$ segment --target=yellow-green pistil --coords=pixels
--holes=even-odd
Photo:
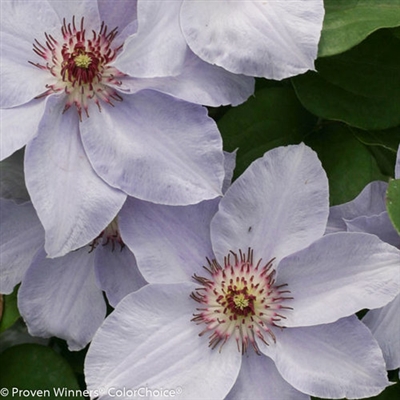
[[[86,69],[89,67],[92,60],[87,54],[80,54],[74,58],[75,65],[80,68],[84,68]]]

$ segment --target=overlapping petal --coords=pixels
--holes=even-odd
[[[208,349],[207,339],[198,337],[199,327],[191,321],[194,301],[187,295],[196,288],[194,284],[182,283],[173,285],[149,285],[123,299],[98,331],[93,340],[86,359],[85,372],[88,389],[105,388],[105,394],[99,398],[107,398],[107,393],[110,388],[136,388],[146,387],[150,389],[168,388],[181,390],[181,397],[188,399],[223,399],[234,383],[239,372],[242,355],[235,349],[235,343],[227,343],[222,353]]]
[[[224,161],[225,177],[223,182],[222,191],[224,193],[227,191],[230,186],[231,185],[236,165],[236,150],[230,153],[228,152],[224,152]]]
[[[273,348],[263,347],[262,350],[272,357],[278,370],[284,379],[299,391],[321,398],[341,398],[345,397],[349,399],[369,397],[375,396],[390,384],[386,375],[382,354],[371,333],[354,315],[330,324],[326,324],[304,328],[291,328],[277,332],[277,341]]]
[[[70,253],[63,257],[52,259],[47,258],[43,250],[36,256],[26,274],[19,290],[18,297],[18,305],[20,312],[27,324],[29,332],[32,336],[50,337],[55,336],[65,339],[68,343],[70,350],[79,350],[86,346],[91,339],[105,317],[106,313],[106,305],[101,290],[96,286],[94,272],[94,254],[88,255],[88,247]]]
[[[274,257],[278,260],[307,246],[320,237],[324,233],[328,212],[328,184],[326,175],[315,153],[304,145],[299,145],[271,150],[260,159],[255,161],[231,186],[220,203],[219,210],[211,223],[211,236],[214,252],[220,262],[231,250],[237,253],[239,249],[246,251],[249,246],[254,250],[254,255],[257,260],[261,258],[266,262]]]
[[[32,204],[28,202],[19,205],[12,200],[0,199],[0,219],[1,223],[0,238],[0,252],[1,256],[0,277],[0,293],[5,294],[11,293],[16,285],[21,281],[31,263],[34,256],[44,243],[44,231],[40,223]]]
[[[365,308],[371,309],[381,307],[391,301],[400,292],[400,276],[399,272],[400,258],[400,250],[379,240],[376,236],[362,233],[339,233],[325,236],[307,248],[282,260],[278,267],[277,285],[288,284],[288,289],[292,298],[290,305],[294,310],[282,311],[287,318],[282,323],[286,326],[309,326],[333,322],[340,318],[350,315]]]
[[[41,100],[33,99],[28,104],[24,104],[23,106],[0,110],[1,124],[1,137],[0,160],[3,160],[8,157],[16,151],[24,146],[37,135],[39,125],[43,117],[46,107],[47,100]],[[20,118],[23,113],[24,118]]]
[[[381,240],[394,246],[400,249],[400,234],[396,231],[389,218],[387,211],[384,211],[379,214],[368,216],[360,216],[351,220],[346,221],[347,231],[352,232],[362,232],[374,234],[378,236]]]
[[[285,381],[279,373],[273,361],[268,357],[260,356],[251,351],[244,355],[242,359],[242,364],[239,375],[232,390],[225,399],[230,400],[256,399],[271,400],[283,399],[286,400],[307,400],[311,398],[307,395],[298,391]]]
[[[106,293],[108,301],[112,307],[115,307],[123,297],[132,292],[136,291],[147,283],[142,276],[137,267],[135,257],[127,247],[122,248],[117,244],[114,248],[109,244],[105,246],[99,244],[95,250],[95,270],[96,278],[100,288]]]
[[[135,77],[148,78],[177,75],[182,72],[183,65],[188,48],[180,30],[179,23],[179,11],[182,0],[172,1],[150,1],[144,0],[138,2],[137,10],[138,22],[138,29],[136,33],[126,40],[123,51],[115,63],[116,67],[123,72]]]
[[[15,45],[15,38],[6,34],[1,35],[2,45],[2,60],[0,73],[1,78],[2,94],[0,101],[0,108],[6,108],[17,107],[28,103],[41,94],[46,91],[45,85],[54,80],[49,78],[49,74],[30,64],[28,62],[38,57],[34,53],[31,57],[30,52],[26,51],[25,46],[20,48]],[[24,79],[20,79],[23,75]]]
[[[114,3],[107,0],[97,0],[98,8],[100,16],[100,21],[106,21],[107,25],[110,30],[118,27],[118,34],[112,43],[117,47],[124,43],[125,39],[136,32],[137,28],[137,0],[119,0],[117,8]]]
[[[63,101],[54,96],[48,100],[47,109],[48,116],[39,125],[40,134],[27,145],[25,156],[25,172],[26,182],[32,201],[46,232],[46,251],[50,257],[60,256],[85,245],[95,238],[111,221],[122,206],[126,198],[124,193],[107,185],[93,170],[87,158],[79,137],[78,115],[72,111],[62,114]]]
[[[400,322],[399,318],[400,300],[400,294],[393,301],[382,308],[369,311],[361,321],[369,328],[381,347],[386,363],[386,368],[389,370],[393,370],[400,367]]]
[[[179,74],[175,76],[148,78],[133,78],[124,82],[134,93],[143,89],[153,89],[193,103],[216,107],[216,106],[232,104],[234,106],[243,103],[254,91],[254,79],[246,76],[233,74],[220,67],[206,63],[192,53],[188,52],[185,59],[183,71]]]
[[[59,2],[55,2],[51,0],[47,0],[48,4],[53,8],[55,13],[58,15],[59,23],[58,29],[59,29],[57,33],[60,33],[60,29],[64,19],[67,24],[72,24],[72,20],[75,19],[75,23],[79,28],[82,18],[84,18],[84,23],[86,27],[90,26],[90,34],[92,29],[96,31],[100,28],[101,23],[97,0],[80,0],[79,2],[67,1]]]
[[[287,1],[283,0],[267,1],[250,0],[233,2],[228,0],[210,1],[184,0],[181,10],[181,25],[183,33],[190,48],[200,57],[209,63],[219,65],[232,72],[255,76],[260,76],[278,80],[299,74],[314,68],[314,62],[316,58],[324,14],[323,0],[307,0]]]
[[[170,283],[191,281],[193,274],[203,272],[202,266],[206,264],[206,257],[213,259],[210,239],[209,226],[211,219],[217,211],[219,199],[211,200],[188,206],[170,206],[158,205],[134,199],[129,197],[119,215],[119,224],[123,240],[135,255],[140,270],[147,281],[151,283]]]
[[[1,31],[6,33],[12,36],[22,44],[22,42],[30,44],[29,50],[32,51],[32,38],[40,39],[44,33],[43,26],[45,26],[48,34],[53,34],[59,31],[59,25],[60,21],[50,1],[47,0],[38,2],[34,0],[19,0],[18,3],[13,0],[3,0],[1,3],[1,11],[0,15],[1,27]]]
[[[345,220],[351,220],[362,215],[367,216],[376,215],[386,211],[385,196],[387,188],[387,183],[382,181],[374,181],[367,185],[355,199],[349,202],[339,205],[331,207],[328,221],[326,233],[330,233],[347,230],[347,228]]]
[[[3,0],[1,4],[0,21],[1,43],[2,49],[0,73],[2,94],[0,98],[0,107],[5,108],[14,107],[28,102],[38,95],[45,91],[45,85],[49,79],[49,75],[32,65],[28,61],[37,62],[38,57],[33,51],[34,38],[40,41],[44,39],[43,27],[46,27],[46,33],[53,34],[59,30],[59,19],[48,1],[21,0],[17,4],[12,0]]]
[[[366,186],[362,192],[352,201],[342,205],[332,207],[328,223],[327,233],[339,230],[346,230],[350,232],[366,232],[377,236],[382,240],[400,249],[400,237],[398,233],[394,228],[388,216],[385,203],[387,186],[387,182],[372,182]],[[377,340],[384,354],[387,369],[397,369],[400,365],[400,338],[400,324],[398,318],[399,299],[399,294],[393,301],[381,308],[370,310],[362,320],[370,329]],[[395,177],[399,175],[399,152],[397,156],[397,160],[395,170]],[[397,278],[399,274],[397,265]]]
[[[183,205],[196,203],[219,196],[224,176],[222,141],[215,122],[206,115],[206,109],[200,106],[173,99],[172,97],[152,91],[142,91],[134,95],[125,96],[122,102],[116,108],[104,107],[101,113],[94,113],[81,124],[82,141],[87,154],[94,169],[106,182],[134,197],[153,202],[172,205]]]
[[[115,27],[118,27],[118,32],[122,30],[133,21],[137,19],[137,0],[120,0],[117,8],[114,3],[110,2],[107,0],[97,0],[98,8],[100,16],[100,21],[107,21],[107,25],[112,29]]]
[[[397,153],[397,156],[395,168],[395,177],[396,179],[400,179],[400,145]]]

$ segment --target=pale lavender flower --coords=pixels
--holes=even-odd
[[[134,92],[143,88],[150,88],[161,91],[192,102],[215,106],[226,104],[236,105],[242,102],[253,93],[254,78],[234,74],[222,68],[204,61],[192,52],[185,41],[180,24],[180,11],[183,0],[166,1],[138,0],[137,4],[138,30],[125,41],[124,50],[115,63],[117,68],[135,78],[142,78],[129,81],[129,86]]]
[[[357,398],[375,396],[389,384],[381,351],[370,331],[352,314],[363,308],[375,308],[385,305],[400,292],[400,277],[397,270],[400,260],[400,251],[372,235],[360,233],[339,233],[323,236],[329,212],[327,178],[315,153],[304,145],[273,149],[252,164],[231,186],[218,204],[215,200],[185,207],[173,207],[133,201],[129,203],[120,226],[125,242],[134,252],[141,272],[150,284],[123,299],[95,335],[86,358],[85,373],[89,391],[103,388],[100,399],[111,398],[115,389],[179,389],[181,399],[308,399],[309,395],[332,398]]]
[[[134,64],[146,65],[148,55],[159,47],[161,42],[137,28],[136,0],[125,0],[116,2],[89,0],[64,2],[23,0],[19,1],[3,0],[1,4],[1,31],[2,53],[1,78],[2,89],[1,104],[1,160],[25,145],[25,180],[32,202],[45,229],[45,249],[49,256],[56,257],[87,244],[112,221],[129,195],[157,203],[176,205],[190,204],[219,196],[224,175],[222,141],[216,125],[202,105],[238,104],[253,92],[253,79],[200,67],[190,57],[179,75],[167,71],[156,76],[157,82],[145,78],[128,76],[115,65],[128,37],[137,37],[141,48],[135,55]],[[163,28],[167,31],[169,24],[162,21]]]
[[[182,31],[186,41],[193,52],[207,62],[218,65],[232,72],[278,80],[303,73],[314,68],[314,62],[317,57],[318,47],[324,15],[324,7],[323,0],[271,0],[267,1],[257,0],[181,0],[180,21]]]
[[[330,213],[328,222],[327,233],[341,230],[351,232],[365,232],[376,235],[382,240],[400,249],[400,236],[391,222],[386,209],[385,198],[387,187],[387,183],[378,181],[369,183],[358,196],[353,200],[344,204],[332,207]],[[381,308],[369,311],[362,320],[369,328],[377,340],[383,352],[388,371],[400,368],[400,294],[392,302]],[[400,179],[400,148],[399,146],[395,171],[395,178]],[[400,274],[400,264],[398,267],[398,274]]]
[[[18,308],[32,336],[47,337],[55,336],[65,339],[68,343],[70,350],[79,350],[87,345],[106,316],[106,303],[102,293],[105,292],[109,303],[114,306],[125,296],[146,284],[136,265],[135,259],[131,251],[125,246],[119,233],[117,219],[113,220],[109,226],[89,245],[57,258],[48,258],[43,248],[44,242],[44,231],[30,200],[19,205],[11,199],[0,199],[1,224],[0,239],[1,262],[0,271],[0,293],[7,294],[11,293],[17,284],[22,282],[18,292]]]
[[[0,185],[2,189],[0,193],[0,252],[1,256],[0,273],[0,293],[9,294],[22,282],[18,292],[18,306],[31,335],[44,337],[57,336],[68,341],[70,350],[78,350],[87,345],[105,317],[106,308],[102,290],[106,294],[108,302],[113,308],[126,295],[141,288],[146,282],[137,268],[135,257],[125,244],[118,225],[127,217],[130,222],[130,214],[139,210],[132,210],[131,203],[136,201],[140,205],[142,201],[128,197],[127,201],[118,215],[90,244],[58,258],[47,258],[43,249],[44,241],[44,231],[26,191],[22,170],[22,160],[19,153],[0,163]],[[235,165],[236,153],[225,153],[225,177],[222,189],[224,193],[229,186]],[[219,199],[212,199],[210,204],[217,206]]]

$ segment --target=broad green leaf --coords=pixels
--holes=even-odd
[[[393,179],[389,181],[388,188],[386,194],[386,200],[388,213],[391,220],[394,226],[400,235],[400,179]]]
[[[382,173],[387,177],[386,180],[394,176],[394,168],[396,160],[396,154],[390,150],[387,149],[381,146],[366,146],[371,153],[375,159]]]
[[[379,146],[385,148],[394,153],[397,153],[400,142],[400,126],[386,130],[376,131],[357,130],[357,128],[353,131],[356,137],[365,144],[373,146]]]
[[[389,177],[393,177],[397,151],[400,143],[400,127],[397,127],[380,131],[368,131],[356,129],[352,130],[357,139],[368,146],[369,150],[371,151],[378,163],[382,172]]]
[[[373,398],[373,400],[398,400],[400,396],[400,385],[398,382],[397,384],[386,388],[381,394]]]
[[[348,50],[361,42],[368,36],[375,31],[381,28],[387,28],[400,26],[400,0],[324,0],[325,10],[325,16],[321,38],[319,46],[319,56],[322,57],[338,54]]]
[[[341,204],[354,199],[369,182],[376,180],[385,180],[386,178],[381,172],[375,159],[371,154],[366,146],[358,141],[354,136],[350,128],[342,124],[337,123],[326,125],[307,139],[306,143],[316,151],[328,176],[330,191],[330,204],[333,205]]]
[[[391,34],[389,30],[382,30],[375,33],[359,45],[347,52],[339,55],[316,60],[316,68],[318,72],[310,72],[292,79],[297,95],[304,106],[314,114],[322,118],[346,122],[349,125],[363,129],[378,130],[390,128],[400,124],[400,40]]]
[[[399,39],[400,39],[400,27],[396,27],[398,28],[394,28],[390,30],[393,35]]]
[[[3,295],[3,312],[0,321],[0,333],[6,330],[12,326],[17,320],[20,316],[17,305],[17,288],[14,292],[9,295]]]
[[[39,396],[32,394],[36,390],[47,390],[45,398],[52,399],[69,399],[73,396],[67,394],[57,396],[55,389],[67,389],[72,390],[78,395],[73,398],[83,400],[83,396],[79,396],[79,387],[76,378],[67,362],[51,348],[35,344],[23,344],[6,349],[0,356],[0,387],[9,391],[8,396],[1,396],[7,399],[25,398],[30,399],[37,399]],[[16,388],[22,390],[31,391],[29,396],[13,394],[12,388]]]
[[[267,151],[274,147],[291,144],[300,143],[313,128],[316,122],[316,118],[307,112],[300,104],[291,87],[267,87],[256,92],[255,96],[242,105],[232,108],[217,122],[224,141],[224,149],[231,152],[238,148],[235,175],[240,175],[248,166],[251,162],[260,157]]]
[[[52,340],[53,347],[68,363],[71,367],[75,374],[78,375],[83,376],[84,372],[84,362],[88,348],[87,347],[79,351],[70,351],[66,341],[59,338],[53,337]]]

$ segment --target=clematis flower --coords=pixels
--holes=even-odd
[[[126,39],[123,51],[115,61],[115,66],[121,71],[131,76],[139,79],[132,79],[127,83],[132,91],[137,91],[143,88],[151,88],[192,102],[214,106],[225,104],[239,105],[254,92],[254,82],[253,78],[231,73],[225,69],[204,61],[192,52],[188,46],[182,34],[180,23],[180,11],[182,0],[172,1],[137,0],[137,16],[138,28],[137,32]]]
[[[137,290],[146,283],[137,267],[135,257],[125,244],[118,224],[132,212],[129,198],[118,215],[90,244],[68,254],[54,259],[47,258],[44,249],[44,230],[30,201],[25,196],[26,191],[23,178],[20,153],[16,153],[11,157],[0,164],[0,170],[5,173],[0,175],[0,187],[8,189],[1,192],[0,205],[0,251],[1,255],[0,276],[0,293],[9,294],[14,290],[16,285],[22,282],[18,292],[18,306],[31,335],[42,337],[56,336],[67,340],[70,350],[78,350],[86,346],[105,317],[106,305],[102,291],[106,294],[108,302],[114,308],[125,295]],[[223,192],[229,187],[233,175],[236,153],[225,153]],[[219,200],[213,199],[205,203],[217,205]],[[9,183],[11,177],[13,182]]]
[[[105,292],[110,305],[114,306],[127,294],[140,288],[146,283],[136,266],[136,262],[132,253],[124,244],[118,229],[117,218],[89,245],[55,259],[47,258],[44,249],[44,231],[30,201],[20,204],[8,199],[0,199],[0,205],[2,226],[1,233],[1,242],[2,264],[0,270],[0,293],[10,294],[18,283],[22,282],[18,292],[18,308],[27,325],[29,333],[33,336],[46,337],[56,336],[65,339],[68,343],[70,350],[79,350],[87,345],[106,316],[106,303],[102,293]]]
[[[314,68],[314,61],[317,57],[318,47],[324,15],[324,7],[323,0],[271,0],[267,1],[255,0],[238,1],[234,0],[201,1],[195,0],[181,0],[180,23],[183,35],[191,50],[206,62],[220,66],[232,72],[278,80],[297,75]]]
[[[45,250],[50,257],[60,256],[86,245],[111,223],[129,195],[157,203],[176,205],[190,204],[219,196],[224,175],[222,143],[216,124],[207,115],[206,109],[200,105],[236,104],[243,101],[252,93],[254,84],[251,78],[230,74],[217,85],[213,85],[222,72],[202,71],[199,66],[183,68],[181,75],[162,74],[157,84],[141,77],[131,77],[120,71],[115,65],[128,37],[139,35],[142,48],[136,55],[135,62],[141,64],[160,42],[141,34],[138,25],[135,0],[112,2],[101,0],[84,0],[80,2],[40,2],[29,0],[16,1],[6,0],[1,2],[1,22],[2,60],[1,71],[2,93],[0,102],[2,123],[1,160],[25,145],[25,180],[32,202],[45,229]],[[195,93],[195,98],[186,95],[188,91]],[[203,85],[206,78],[211,84]]]
[[[389,384],[381,351],[369,330],[353,314],[364,307],[375,308],[385,305],[400,292],[399,268],[400,251],[372,235],[342,232],[324,236],[329,211],[327,178],[315,153],[303,144],[274,149],[252,164],[229,188],[217,207],[210,202],[184,207],[173,207],[134,201],[127,206],[136,209],[119,225],[125,242],[135,253],[139,268],[150,284],[124,298],[95,334],[84,365],[88,390],[103,389],[99,398],[111,398],[115,389],[126,389],[121,398],[129,398],[129,390],[166,388],[178,390],[183,399],[234,399],[261,398],[308,399],[309,395],[332,398],[358,398],[376,395]]]
[[[387,183],[378,181],[369,183],[360,194],[353,200],[344,204],[332,207],[329,218],[327,232],[337,231],[342,230],[352,232],[365,232],[376,235],[382,240],[400,249],[400,236],[393,226],[386,210],[385,198],[387,187]],[[400,322],[399,318],[400,302],[400,296],[397,296],[393,301],[381,308],[369,311],[362,320],[369,328],[377,340],[383,352],[386,364],[388,370],[393,370],[400,367]],[[397,155],[397,160],[395,170],[395,178],[400,179],[400,146]]]

